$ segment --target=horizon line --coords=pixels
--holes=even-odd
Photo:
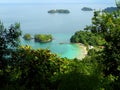
[[[102,3],[89,2],[83,2],[85,3],[79,2],[0,2],[0,4],[43,4],[41,3],[48,4],[54,4],[55,3],[60,4],[64,3],[62,4],[67,3],[65,4],[69,3],[67,4],[71,3],[75,3],[78,4],[76,3],[81,4],[116,4],[114,3],[109,2],[111,3],[108,2],[104,3],[100,2]]]

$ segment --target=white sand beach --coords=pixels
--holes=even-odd
[[[86,46],[84,44],[78,43],[79,46],[81,50],[82,54],[77,56],[77,58],[81,60],[86,56],[88,52]]]

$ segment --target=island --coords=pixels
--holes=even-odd
[[[68,14],[70,13],[70,11],[66,9],[57,9],[55,10],[49,10],[48,13],[53,14],[57,13]]]
[[[85,11],[93,11],[93,9],[88,7],[84,7],[80,10]]]
[[[56,10],[50,10],[47,12],[52,14],[53,12],[53,14],[56,13]]]
[[[35,34],[34,36],[34,40],[37,42],[43,42],[41,43],[51,42],[52,40],[52,35],[50,34]]]
[[[31,35],[27,33],[28,34],[26,34],[22,37],[26,40],[31,40],[32,39]]]
[[[118,8],[116,7],[108,7],[106,8],[101,11],[106,12],[107,12],[111,13],[118,10]]]

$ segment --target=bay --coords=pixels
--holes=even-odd
[[[71,3],[60,3],[62,4],[54,3],[45,3],[23,4],[11,4],[7,3],[9,4],[1,4],[0,7],[0,20],[4,23],[5,27],[8,27],[16,22],[20,22],[23,35],[26,33],[30,33],[33,37],[35,33],[36,34],[40,33],[43,34],[52,34],[54,39],[52,42],[46,43],[35,43],[34,40],[27,42],[29,41],[26,41],[21,38],[21,44],[24,45],[29,45],[36,49],[41,48],[47,48],[51,50],[52,52],[57,54],[61,57],[66,57],[72,59],[78,57],[82,57],[83,55],[82,49],[80,48],[78,44],[71,44],[70,42],[70,38],[75,32],[79,30],[83,30],[86,25],[90,25],[91,23],[91,19],[93,15],[93,12],[91,12],[81,11],[81,8],[84,7],[90,7],[94,9],[100,10],[105,8],[106,7],[113,6],[115,5],[100,4],[102,5],[96,4],[89,4]],[[50,14],[49,15],[48,10],[52,10],[50,9],[66,9],[70,10],[70,13],[68,14]],[[62,43],[64,44],[61,44]]]

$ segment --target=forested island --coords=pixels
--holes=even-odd
[[[53,13],[58,13],[69,14],[71,12],[69,10],[65,9],[58,9],[54,10],[49,10],[48,13],[55,14]]]
[[[46,49],[32,49],[32,47],[25,45],[27,46],[20,45],[20,38],[22,34],[21,31],[20,27],[20,23],[14,23],[16,24],[10,26],[8,29],[4,28],[4,24],[0,22],[0,90],[120,90],[120,15],[120,11],[116,11],[113,13],[108,13],[99,11],[95,11],[92,20],[92,24],[89,26],[85,27],[83,31],[79,31],[74,34],[71,38],[71,42],[88,44],[95,45],[96,47],[92,49],[88,49],[88,53],[86,57],[81,60],[80,60],[76,58],[74,59],[62,58],[55,54],[52,54],[50,50]],[[44,42],[49,41],[53,38],[52,37],[51,35],[36,34],[35,37],[37,41]],[[100,50],[98,47],[99,45],[103,45],[105,47]]]
[[[43,42],[41,43],[51,42],[52,40],[53,39],[51,34],[35,34],[34,36],[34,40],[37,42]]]
[[[118,10],[118,8],[116,7],[108,7],[106,8],[101,11],[106,12],[107,12],[111,13]]]
[[[50,42],[54,39],[53,38],[51,34],[35,34],[33,38],[30,34],[26,33],[28,34],[26,34],[22,37],[26,40],[29,40],[34,39],[36,43],[37,42],[44,43]]]
[[[88,7],[84,7],[80,10],[85,11],[93,11],[93,9]]]
[[[31,40],[32,39],[31,35],[27,33],[28,34],[26,34],[22,37],[26,40]]]

